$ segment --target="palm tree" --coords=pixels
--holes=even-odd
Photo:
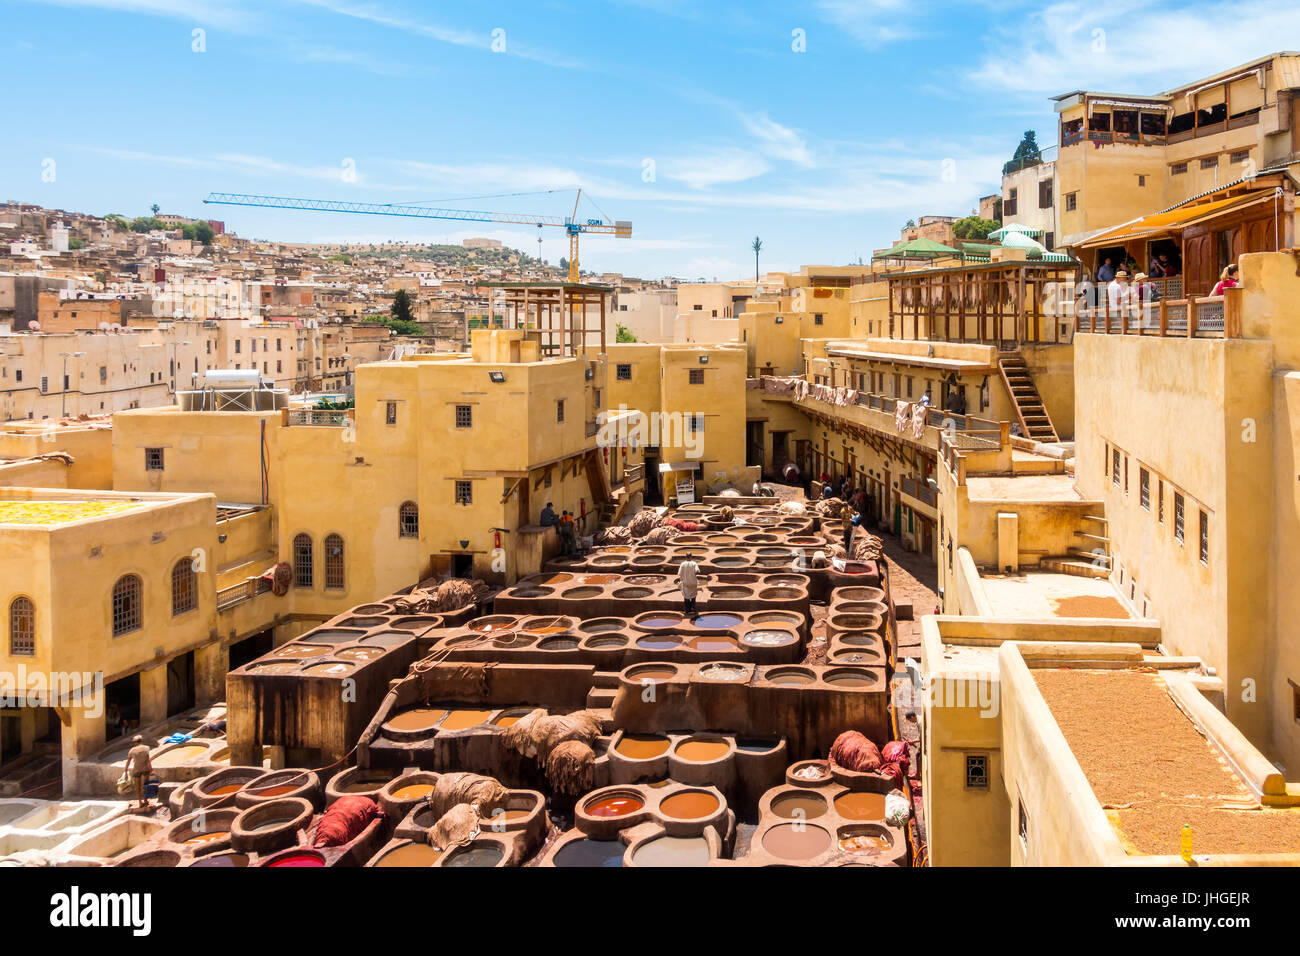
[[[154,217],[156,217],[160,211],[160,206],[156,203],[151,205],[150,209]]]
[[[759,279],[759,254],[761,251],[763,244],[761,239],[756,235],[751,246],[755,255],[755,278],[757,282]]]

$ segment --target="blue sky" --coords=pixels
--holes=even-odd
[[[9,87],[0,121],[0,182],[4,198],[96,213],[145,214],[154,201],[168,212],[222,219],[241,236],[296,241],[451,241],[486,234],[535,254],[537,229],[202,206],[210,190],[395,203],[482,197],[462,207],[566,215],[577,185],[593,198],[581,213],[634,221],[634,238],[584,237],[582,266],[646,276],[739,278],[753,269],[750,241],[761,235],[765,270],[851,262],[893,242],[905,220],[925,214],[964,215],[997,186],[1000,168],[1028,128],[1044,147],[1056,141],[1050,96],[1077,89],[1155,93],[1290,45],[1300,36],[1300,2],[1259,0],[1229,3],[991,0],[828,0],[806,3],[709,3],[655,0],[422,3],[400,0],[0,0],[0,59]],[[568,251],[561,230],[548,229],[541,254],[553,262]],[[546,196],[501,194],[569,189]]]

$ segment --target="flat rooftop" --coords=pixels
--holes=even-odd
[[[1001,501],[1082,503],[1086,501],[1076,490],[1074,476],[1070,474],[1024,474],[1015,476],[967,476],[966,484],[970,502],[997,502]],[[1049,460],[1041,456],[1029,455],[1024,460]]]
[[[1130,619],[1134,616],[1120,599],[1114,585],[1106,579],[1051,572],[1024,572],[1017,574],[981,574],[980,581],[997,617],[1014,618],[1099,618]]]
[[[0,525],[48,526],[115,514],[140,507],[140,502],[93,500],[71,501],[67,500],[53,501],[32,500],[18,501],[0,501]]]
[[[1300,809],[1264,808],[1217,750],[1176,704],[1162,675],[1134,669],[1107,670],[1037,669],[1032,671],[1037,686],[1100,803],[1130,855],[1178,855],[1183,824],[1192,826],[1194,854],[1274,854],[1300,852]]]

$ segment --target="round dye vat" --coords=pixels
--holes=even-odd
[[[625,792],[613,794],[588,801],[583,807],[584,812],[593,817],[609,818],[626,816],[642,809],[644,805],[644,800],[634,794]]]
[[[224,867],[228,868],[247,867],[249,862],[247,855],[236,853],[220,853],[198,858],[190,866],[195,867]]]
[[[364,663],[377,659],[383,655],[385,649],[377,647],[356,647],[339,650],[335,655],[338,659],[359,663]]]
[[[533,598],[542,597],[552,593],[552,589],[543,587],[518,587],[511,590],[508,594],[512,597],[527,598]]]
[[[278,858],[266,865],[270,867],[323,867],[325,863],[324,858],[318,854],[304,851],[298,851]]]
[[[700,677],[711,680],[734,681],[743,680],[746,676],[747,672],[744,668],[721,664],[711,664],[701,668],[698,673]]]
[[[582,576],[581,583],[585,585],[603,585],[613,583],[620,580],[618,575],[607,573],[596,573]]]
[[[725,556],[715,558],[712,563],[719,567],[744,567],[750,563],[748,558],[742,557],[730,557]]]
[[[456,850],[447,859],[443,866],[448,867],[494,867],[504,858],[505,852],[503,847],[493,842],[484,842],[475,844]]]
[[[351,643],[364,635],[364,630],[324,629],[310,632],[302,637],[312,643],[326,643],[330,644]]]
[[[165,751],[152,759],[152,767],[173,767],[189,761],[197,759],[207,754],[209,748],[200,744],[186,744]]]
[[[754,646],[777,646],[793,642],[798,637],[792,632],[773,629],[760,629],[748,632],[742,639],[744,643]]]
[[[551,585],[566,583],[573,579],[573,575],[565,572],[552,572],[552,573],[540,575],[538,577],[531,579],[530,584]]]
[[[599,637],[592,639],[588,642],[588,646],[593,649],[611,649],[624,647],[628,642],[628,637],[621,636],[611,636]]]
[[[816,678],[811,672],[794,669],[778,669],[767,673],[764,678],[771,683],[781,686],[802,686],[814,683]]]
[[[746,598],[752,596],[752,591],[748,588],[732,586],[734,587],[717,587],[710,589],[709,594],[710,598],[723,599],[733,599]]]
[[[605,633],[622,630],[626,624],[622,619],[614,618],[598,618],[581,623],[578,628],[581,632],[592,634]]]
[[[421,799],[428,796],[432,792],[434,788],[432,784],[409,784],[391,791],[392,797],[397,800],[414,800]]]
[[[879,653],[873,650],[863,650],[861,651],[841,651],[832,656],[832,662],[838,664],[856,664],[863,665],[880,664],[883,660]]]
[[[854,852],[885,852],[892,849],[893,841],[889,833],[882,827],[868,825],[841,828],[838,835],[838,845],[840,850]]]
[[[808,820],[824,815],[827,809],[827,800],[818,793],[798,791],[789,791],[774,797],[770,805],[772,813],[782,818]]]
[[[447,715],[447,710],[442,708],[413,707],[399,712],[392,717],[383,725],[383,729],[396,731],[411,732],[426,730],[433,728]]]
[[[659,809],[662,814],[675,819],[690,820],[705,818],[715,814],[721,805],[719,799],[712,794],[702,791],[683,791],[666,797],[660,804]]]
[[[347,674],[355,670],[355,665],[349,662],[340,661],[329,663],[321,663],[308,666],[303,669],[304,675],[316,677],[334,677]]]
[[[579,586],[564,591],[561,596],[566,599],[585,600],[594,598],[600,596],[603,592],[602,588],[594,586]]]
[[[675,755],[680,759],[690,762],[702,763],[717,760],[729,754],[731,749],[727,741],[704,739],[687,739],[679,744],[675,750]]]
[[[835,808],[838,814],[845,819],[860,820],[883,820],[885,813],[885,795],[880,793],[850,791],[842,794],[834,800]]]
[[[561,617],[541,617],[529,619],[521,623],[520,630],[530,634],[557,634],[570,630],[572,619]]]
[[[839,642],[843,644],[855,647],[874,647],[880,639],[872,633],[857,631],[847,631],[836,635],[835,639]]]
[[[384,625],[386,621],[385,617],[365,616],[359,616],[355,617],[351,617],[339,622],[339,626],[346,627],[367,629]]]
[[[637,585],[662,583],[665,579],[665,575],[651,574],[638,574],[625,577],[626,582]]]
[[[557,637],[544,640],[539,644],[540,649],[553,651],[558,650],[572,650],[577,648],[579,644],[579,640],[574,637]]]
[[[636,619],[634,623],[641,627],[655,629],[674,627],[682,624],[683,616],[678,614],[657,613]]]
[[[320,645],[312,645],[291,643],[283,646],[272,652],[269,656],[277,658],[308,658],[320,656],[329,653],[329,647]]]
[[[630,734],[625,733],[614,748],[616,752],[625,757],[638,760],[651,759],[661,756],[667,752],[671,744],[669,738],[656,735]]]
[[[279,814],[270,816],[261,820],[255,825],[251,827],[245,827],[246,831],[252,833],[264,832],[281,827],[294,821],[298,815],[297,813],[290,813],[286,814]]]
[[[376,603],[374,604],[368,604],[356,607],[354,611],[359,614],[388,614],[391,610],[388,605]]]
[[[516,623],[516,618],[512,616],[500,615],[486,617],[470,622],[467,626],[472,630],[484,633],[500,630],[512,629]]]
[[[843,688],[851,688],[856,689],[874,687],[877,682],[870,672],[852,669],[830,671],[825,674],[823,680],[828,684]]]
[[[799,592],[792,588],[779,588],[769,588],[759,592],[759,598],[763,600],[784,600],[793,599],[799,597]]]
[[[426,844],[420,843],[411,843],[390,850],[377,859],[373,865],[374,867],[391,868],[396,867],[405,868],[430,867],[442,856],[442,851]]]
[[[530,711],[527,709],[513,709],[501,713],[497,718],[492,721],[492,725],[502,727],[510,727],[516,723]]]
[[[492,712],[488,710],[466,709],[451,709],[442,723],[440,729],[446,731],[462,730],[482,724],[490,716]]]
[[[750,619],[752,624],[773,624],[777,623],[796,624],[800,623],[801,617],[793,612],[771,611],[773,612],[762,612],[752,615]]]
[[[736,746],[738,750],[753,753],[765,753],[775,749],[779,744],[779,740],[775,739],[755,738],[736,738]]]
[[[340,793],[371,794],[377,792],[393,778],[354,778],[345,785],[333,784],[333,789]]]
[[[200,846],[214,843],[229,837],[229,831],[222,830],[196,834],[182,841],[184,845],[196,846]]]
[[[831,837],[828,831],[821,827],[805,825],[801,823],[779,824],[766,832],[762,841],[762,846],[768,853],[780,859],[793,860],[807,860],[817,856],[829,849],[831,845]]]
[[[666,680],[675,677],[678,669],[670,665],[647,665],[633,668],[627,672],[627,678],[635,682]]]
[[[675,635],[652,636],[648,635],[638,638],[636,646],[649,650],[671,650],[681,645],[681,638]]]
[[[693,650],[708,652],[720,652],[737,650],[739,645],[735,638],[724,635],[709,635],[691,639],[687,643]]]
[[[215,796],[225,796],[237,792],[242,789],[243,784],[236,783],[226,785],[207,791],[208,795]]]
[[[250,664],[249,672],[258,675],[280,675],[298,673],[300,663],[296,660],[271,662]]]
[[[266,798],[284,796],[297,790],[306,782],[305,777],[302,782],[273,785],[251,789],[248,792],[253,795]]]
[[[409,641],[413,637],[410,633],[392,630],[379,632],[364,638],[358,643],[366,645],[375,645],[383,647],[393,647]]]
[[[582,838],[566,844],[554,857],[553,864],[557,867],[621,867],[625,847],[619,840],[597,840]]]
[[[741,623],[742,619],[739,615],[727,613],[707,613],[696,616],[690,623],[698,629],[723,630],[736,627]]]
[[[632,862],[639,866],[654,867],[701,867],[708,864],[710,857],[708,843],[703,837],[684,838],[663,836],[645,843],[634,852]]]
[[[653,592],[650,588],[633,586],[616,589],[613,593],[613,597],[620,599],[640,599],[649,597]]]

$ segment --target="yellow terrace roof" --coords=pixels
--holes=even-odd
[[[115,514],[137,507],[139,503],[118,501],[33,501],[0,501],[0,524],[31,525],[54,525],[79,520]]]

